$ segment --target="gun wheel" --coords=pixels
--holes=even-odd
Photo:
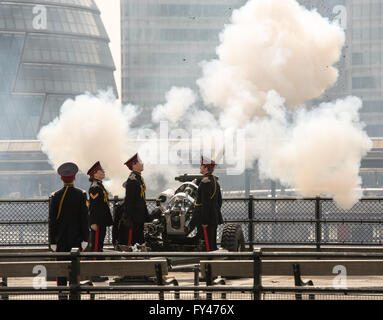
[[[232,252],[238,252],[245,251],[245,247],[243,231],[242,230],[241,225],[237,224],[226,224],[224,227],[221,240],[221,246],[225,249]]]

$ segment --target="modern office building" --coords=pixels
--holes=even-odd
[[[131,103],[143,106],[147,117],[141,121],[149,121],[152,108],[165,101],[165,93],[173,86],[186,86],[196,90],[195,81],[201,76],[200,61],[209,60],[216,57],[215,49],[219,42],[219,33],[228,22],[233,10],[242,6],[247,0],[145,0],[121,0],[122,30],[122,103]]]
[[[109,46],[109,39],[101,20],[99,11],[93,0],[0,0],[0,176],[0,198],[15,193],[22,197],[29,197],[49,194],[53,190],[49,185],[42,189],[41,181],[56,182],[56,177],[47,178],[54,173],[46,157],[41,151],[36,139],[40,128],[58,116],[59,110],[64,101],[87,91],[95,94],[100,88],[105,90],[110,87],[117,93],[113,72],[115,68]]]
[[[337,20],[344,29],[346,34],[346,41],[338,67],[340,73],[338,81],[334,87],[329,90],[315,102],[332,100],[350,95],[357,96],[363,100],[363,106],[360,112],[361,119],[366,125],[365,129],[370,137],[383,137],[383,94],[382,90],[383,80],[383,2],[379,0],[298,0],[301,4],[310,9],[316,8],[320,14],[332,20]],[[363,159],[361,175],[364,187],[377,188],[383,186],[383,178],[381,161],[382,157],[381,148],[379,144],[374,143],[374,149]]]
[[[299,2],[309,9],[316,8],[321,15],[328,17],[332,20],[337,19],[346,31],[346,41],[341,59],[338,65],[340,72],[338,83],[323,96],[321,100],[326,100],[340,98],[349,95],[354,95],[363,99],[363,107],[361,111],[361,118],[366,125],[366,130],[370,137],[383,137],[383,93],[382,89],[383,83],[383,59],[382,55],[383,49],[383,2],[380,0],[299,0]]]

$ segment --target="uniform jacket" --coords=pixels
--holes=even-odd
[[[132,172],[124,185],[126,190],[124,205],[125,205],[124,212],[124,221],[132,221],[136,223],[141,224],[149,220],[149,215],[146,203],[146,195],[145,197],[146,187],[144,181],[140,173]]]
[[[103,185],[101,181],[94,180],[91,185],[89,191],[89,223],[90,225],[94,224],[102,226],[109,226],[113,225],[113,221],[109,206],[108,193]]]
[[[78,246],[83,241],[88,241],[89,232],[88,225],[88,209],[86,204],[87,200],[85,191],[83,191],[72,186],[66,186],[51,195],[49,205],[49,244],[56,244],[61,241],[63,241],[69,245]]]
[[[193,219],[196,219],[197,224],[206,225],[215,225],[222,224],[223,220],[221,212],[222,202],[221,189],[216,177],[210,174],[204,176],[201,181],[198,188],[197,193],[197,199],[195,203],[195,209],[193,215]]]
[[[112,232],[112,243],[113,245],[120,244],[128,244],[129,234],[129,229],[123,222],[124,202],[117,202],[119,203],[115,204],[114,217]]]

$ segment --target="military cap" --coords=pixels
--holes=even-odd
[[[98,170],[103,170],[103,169],[99,161],[97,161],[88,171],[87,173],[89,176],[93,176]]]
[[[204,165],[211,168],[214,168],[216,165],[215,161],[208,158],[208,157],[201,155],[201,165]]]
[[[57,168],[57,172],[61,177],[62,179],[69,180],[74,180],[76,175],[78,171],[78,168],[76,164],[74,163],[68,162],[59,166],[58,170]]]
[[[142,162],[137,152],[136,154],[127,161],[124,164],[128,167],[130,167],[139,162],[141,163]]]

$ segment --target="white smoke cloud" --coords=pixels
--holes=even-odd
[[[168,120],[170,128],[181,128],[190,132],[197,127],[206,129],[206,137],[213,136],[217,128],[234,130],[245,128],[248,140],[246,157],[249,165],[258,160],[260,172],[264,178],[272,178],[297,189],[302,196],[332,195],[339,206],[347,209],[360,198],[360,178],[358,174],[361,159],[372,145],[359,120],[360,98],[350,97],[322,105],[307,111],[303,105],[306,101],[319,97],[336,82],[339,73],[333,65],[339,60],[345,37],[343,30],[314,11],[308,11],[294,0],[250,0],[245,6],[234,11],[231,20],[220,35],[221,42],[217,49],[218,59],[202,63],[202,76],[197,82],[204,107],[198,105],[198,96],[191,89],[173,87],[166,95],[166,103],[155,108],[152,114],[153,127],[158,129],[161,121]],[[143,132],[129,128],[138,111],[136,107],[123,108],[115,103],[111,97],[85,95],[66,102],[62,108],[60,117],[41,130],[39,137],[42,141],[44,150],[56,167],[64,161],[75,161],[84,173],[97,159],[103,163],[111,180],[110,187],[113,193],[120,194],[122,182],[127,175],[126,168],[121,164],[139,148],[131,142]],[[158,153],[164,152],[155,144],[141,144],[141,150],[146,148],[148,152],[142,152],[142,157],[147,163],[144,176],[149,180],[148,187],[173,187],[177,169],[168,162],[158,166]],[[154,131],[149,134],[159,137]],[[222,152],[219,147],[215,151]]]
[[[165,105],[159,105],[153,110],[152,114],[152,118],[153,122],[157,123],[163,120],[167,120],[173,123],[177,123],[184,116],[187,111],[196,101],[196,97],[194,93],[191,89],[187,88],[172,87],[165,95],[166,101]]]
[[[302,196],[332,195],[339,206],[347,209],[361,197],[359,170],[361,159],[372,146],[371,141],[363,130],[358,111],[361,107],[360,99],[353,97],[322,105],[309,112],[301,105],[307,101],[319,97],[337,81],[338,70],[333,66],[339,59],[345,40],[344,31],[337,25],[322,17],[315,11],[309,11],[294,0],[250,0],[243,7],[234,11],[231,20],[220,35],[221,44],[217,47],[217,59],[202,63],[203,76],[197,81],[204,103],[220,108],[219,120],[222,127],[246,128],[247,139],[247,165],[251,166],[254,160],[258,160],[260,172],[263,177],[276,180],[297,189]]]
[[[306,101],[320,96],[324,91],[335,83],[338,75],[337,71],[332,65],[339,60],[340,52],[345,40],[344,31],[337,25],[329,23],[328,19],[322,17],[315,11],[308,11],[294,0],[250,0],[243,7],[234,11],[231,20],[220,35],[221,42],[217,49],[218,59],[203,63],[203,77],[197,81],[203,99],[206,104],[219,107],[225,111],[221,117],[221,122],[224,127],[231,126],[237,127],[247,122],[255,117],[264,115],[263,107],[268,91],[275,90],[286,99],[287,106],[293,108]]]
[[[137,132],[129,127],[139,112],[138,107],[131,105],[123,107],[116,100],[111,90],[100,93],[96,96],[89,94],[77,96],[74,100],[70,99],[65,102],[61,108],[60,115],[49,124],[41,129],[38,138],[41,142],[43,152],[47,154],[50,161],[56,170],[63,162],[73,162],[77,164],[81,172],[86,174],[88,170],[96,161],[100,161],[106,172],[107,180],[105,184],[110,192],[114,195],[124,196],[122,185],[131,171],[123,164],[139,150],[140,145],[136,142]],[[149,163],[145,168],[143,175],[152,188],[159,188],[158,180],[165,184],[172,184],[174,179],[173,171],[166,166],[160,170]],[[149,160],[142,155],[143,161]]]
[[[278,179],[286,185],[295,187],[301,195],[308,196],[331,195],[341,208],[349,208],[361,197],[359,169],[361,159],[372,146],[371,140],[364,131],[359,119],[358,111],[362,105],[361,99],[354,97],[350,97],[330,103],[324,103],[314,110],[308,111],[303,108],[294,113],[294,118],[291,124],[288,118],[288,113],[280,97],[274,92],[270,92],[267,97],[266,112],[272,114],[274,117],[265,118],[251,124],[247,129],[248,135],[252,134],[254,139],[252,156],[258,159],[260,172],[267,178]]]

